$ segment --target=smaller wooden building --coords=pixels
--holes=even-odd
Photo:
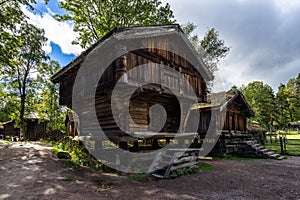
[[[32,113],[28,115],[24,120],[26,124],[25,137],[25,139],[32,140],[38,140],[44,138],[46,135],[48,120],[44,119],[43,119],[36,113]]]
[[[226,98],[225,102],[219,104],[214,106],[208,103],[204,104],[201,104],[196,108],[200,110],[200,120],[198,132],[199,132],[200,136],[204,136],[208,129],[211,122],[212,115],[212,110],[218,110],[222,107],[226,107],[226,114],[222,116],[216,116],[216,120],[220,123],[225,122],[221,131],[223,135],[233,135],[244,134],[248,133],[247,128],[247,119],[254,116],[254,112],[250,106],[245,99],[245,98],[241,91],[232,89],[226,92]],[[221,117],[226,117],[224,118]]]
[[[192,109],[195,111],[200,112],[200,119],[198,128],[198,132],[201,139],[204,139],[212,122],[216,127],[216,134],[220,134],[219,141],[216,143],[215,150],[223,152],[226,152],[226,143],[235,141],[239,141],[246,140],[252,137],[251,133],[247,130],[247,119],[254,116],[254,112],[251,107],[246,100],[242,92],[236,89],[232,89],[225,93],[225,100],[226,101],[214,106],[209,103],[200,104]],[[213,111],[216,111],[216,116],[211,115]],[[222,108],[225,111],[221,111]]]
[[[253,122],[249,123],[247,123],[247,130],[249,133],[256,134],[259,132],[262,132],[264,135],[268,130],[266,128],[262,127],[257,123]]]
[[[293,130],[300,131],[300,121],[296,122],[289,122],[288,125],[289,130]]]
[[[15,124],[16,124],[14,120],[13,120],[3,123],[3,132],[4,138],[17,137],[19,137],[20,133],[20,128],[16,127]]]
[[[24,138],[28,140],[37,140],[43,138],[46,134],[47,125],[48,121],[46,119],[42,119],[35,113],[31,113],[24,118],[25,126]],[[3,132],[4,138],[20,137],[20,126],[16,124],[17,123],[13,120],[3,123]]]
[[[0,123],[0,139],[3,139],[4,137],[4,128],[2,123]]]

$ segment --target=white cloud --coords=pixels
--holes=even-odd
[[[225,84],[225,88],[229,88],[233,85],[241,86],[255,80],[263,81],[270,85],[275,89],[281,82],[285,83],[289,79],[296,76],[300,72],[299,67],[300,63],[299,59],[300,51],[300,0],[205,0],[169,0],[172,9],[179,23],[194,22],[198,27],[195,32],[201,36],[203,36],[208,27],[215,27],[219,32],[221,38],[225,40],[225,44],[231,47],[230,53],[221,64],[219,73]],[[51,10],[41,16],[35,15],[24,8],[21,9],[29,16],[32,23],[45,30],[46,36],[51,41],[57,44],[61,47],[63,52],[68,54],[72,53],[77,55],[83,50],[78,46],[70,44],[79,34],[74,33],[72,25],[65,22],[58,22],[52,17],[53,13]],[[51,50],[49,44],[43,48],[48,52]],[[168,0],[161,0],[166,3]]]
[[[22,10],[29,18],[29,22],[45,30],[45,35],[49,40],[48,45],[43,49],[45,50],[49,52],[49,51],[51,47],[49,49],[50,41],[60,46],[63,53],[66,54],[72,54],[79,55],[82,51],[83,49],[78,45],[72,45],[72,41],[77,37],[78,37],[78,34],[73,31],[73,29],[72,25],[66,22],[59,22],[54,19],[51,15],[52,11],[48,11],[47,13],[43,13],[42,15],[36,15],[29,11],[28,11],[23,5]]]
[[[299,9],[300,5],[300,1],[298,0],[273,0],[275,4],[281,12],[285,13],[290,12],[290,11]]]
[[[49,39],[45,45],[44,45],[42,49],[47,53],[45,54],[48,54],[52,52],[52,48],[50,44],[50,43]]]
[[[224,80],[225,85],[228,89],[233,85],[241,86],[253,81],[263,81],[276,89],[280,83],[285,83],[291,78],[296,77],[300,70],[299,63],[300,47],[300,1],[298,0],[214,0],[185,0],[184,4],[182,0],[170,0],[169,2],[176,18],[180,24],[189,21],[194,23],[199,26],[195,32],[202,37],[208,27],[214,27],[219,33],[221,39],[224,39],[226,45],[231,47],[229,54],[219,66],[219,74]]]

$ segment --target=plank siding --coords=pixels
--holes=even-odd
[[[151,118],[155,124],[156,119],[158,124],[160,119],[155,118],[156,115],[150,116],[149,111],[152,105],[158,104],[164,107],[166,111],[166,122],[160,131],[166,133],[173,133],[178,131],[181,123],[188,117],[189,112],[181,113],[182,107],[181,108],[176,97],[180,97],[188,106],[191,101],[205,102],[207,94],[206,79],[195,69],[196,65],[206,72],[205,77],[209,80],[211,77],[203,63],[191,48],[191,44],[187,43],[180,28],[173,25],[165,27],[164,34],[158,34],[159,36],[150,36],[146,34],[139,39],[131,38],[141,48],[127,52],[127,51],[108,66],[101,66],[101,58],[93,63],[91,68],[98,70],[105,70],[101,78],[98,82],[97,89],[95,96],[86,96],[82,95],[82,103],[93,105],[91,104],[95,103],[95,108],[98,121],[98,125],[87,121],[79,127],[83,130],[97,130],[99,124],[108,137],[119,137],[123,136],[127,133],[152,131],[155,127],[149,126]],[[55,76],[52,81],[60,84],[60,104],[72,108],[72,99],[74,82],[78,71],[87,54],[97,47],[96,43]],[[128,93],[132,88],[139,87],[133,94],[128,107],[131,120],[123,117],[124,112],[119,114],[120,123],[125,124],[124,130],[120,129],[112,113],[111,106],[111,98],[114,87],[122,75],[127,76],[128,80],[123,82],[124,94]],[[90,112],[84,108],[78,108],[77,113],[80,118],[84,118],[89,116]],[[107,53],[107,57],[112,57],[121,50],[116,46],[111,48]],[[88,80],[96,77],[77,77],[83,86]],[[177,32],[172,34],[177,36],[171,38],[169,29]],[[126,40],[127,36],[127,32],[119,42],[122,46],[122,40]],[[111,33],[104,37],[103,41],[114,34]],[[203,129],[207,128],[207,120],[203,125]],[[148,66],[146,70],[140,67],[138,67],[144,65]],[[170,47],[174,52],[167,51]],[[175,52],[181,52],[179,57]],[[162,83],[161,85],[150,83]],[[114,33],[117,35],[122,31]],[[136,31],[142,30],[139,27]],[[98,44],[102,44],[100,39]],[[160,66],[165,66],[168,70]],[[192,63],[196,63],[195,67]],[[193,99],[195,95],[197,99]]]

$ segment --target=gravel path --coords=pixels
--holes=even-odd
[[[150,179],[136,180],[126,177],[121,177],[109,174],[102,174],[86,168],[70,168],[62,164],[52,154],[48,145],[41,143],[5,143],[0,141],[0,199],[109,199],[216,199],[300,199],[300,157],[290,157],[287,159],[279,161],[275,160],[260,160],[241,162],[225,160],[204,161],[214,166],[213,170],[201,172],[192,175],[170,180],[160,180]]]

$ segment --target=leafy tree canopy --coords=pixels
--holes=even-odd
[[[136,26],[147,25],[170,24],[175,22],[173,13],[168,3],[164,5],[158,0],[88,0],[84,1],[80,0],[66,0],[60,2],[59,6],[67,11],[67,13],[63,15],[57,15],[56,18],[62,21],[66,21],[70,20],[74,22],[74,31],[78,32],[81,35],[73,43],[79,44],[84,48],[90,46],[115,27]]]
[[[49,78],[59,67],[58,63],[52,61],[48,62],[48,57],[42,48],[47,39],[44,35],[44,30],[40,29],[29,23],[27,18],[21,10],[20,3],[33,9],[32,4],[36,3],[35,0],[5,0],[0,2],[0,56],[0,90],[0,121],[6,121],[12,119],[16,120],[23,127],[23,120],[26,115],[32,112],[43,113],[50,113],[52,119],[57,119],[62,115],[61,108],[58,106],[57,89],[54,85],[50,84]]]
[[[61,21],[72,21],[74,24],[74,31],[79,33],[79,37],[73,42],[76,44],[80,44],[84,49],[94,43],[115,27],[138,26],[168,24],[176,23],[172,10],[167,2],[164,6],[160,0],[89,0],[85,1],[77,0],[67,0],[59,3],[60,7],[65,9],[68,13],[61,15],[57,15],[56,18]],[[219,33],[213,28],[209,29],[202,40],[199,39],[198,35],[193,35],[196,25],[192,23],[188,23],[182,27],[184,31],[210,70],[214,72],[218,69],[218,65],[221,59],[226,56],[230,49],[229,47],[225,46],[225,42],[219,38]]]
[[[242,91],[246,99],[252,107],[255,112],[255,116],[252,120],[256,121],[257,122],[262,126],[268,128],[269,128],[273,125],[274,115],[274,96],[273,89],[268,85],[262,82],[258,81],[254,81],[254,82],[249,83],[246,87],[242,89]]]
[[[189,39],[196,49],[196,50],[201,57],[208,68],[212,73],[213,73],[218,70],[218,65],[221,60],[222,59],[227,55],[230,50],[230,47],[225,46],[225,44],[224,40],[219,39],[219,33],[213,28],[211,28],[207,31],[205,37],[200,40],[199,36],[194,34],[193,33],[197,26],[193,23],[188,23],[182,26],[183,30]]]
[[[299,73],[296,78],[292,78],[287,82],[285,91],[286,99],[288,103],[288,109],[290,121],[300,121],[300,73]]]
[[[20,6],[21,4],[27,6],[31,9],[34,9],[32,5],[36,3],[36,0],[0,0],[0,64],[4,63],[6,64],[10,64],[12,57],[18,53],[16,48],[20,45],[20,41],[18,40],[18,36],[17,34],[21,26],[27,23],[27,18],[25,14],[21,11]],[[45,0],[46,4],[49,0]]]

